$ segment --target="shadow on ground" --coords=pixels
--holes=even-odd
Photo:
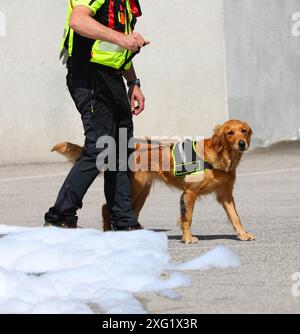
[[[241,241],[236,237],[238,236],[232,235],[196,235],[196,237],[200,240],[198,241],[203,241],[220,240],[230,240]],[[182,236],[180,235],[169,235],[168,238],[170,240],[181,240],[182,238]]]

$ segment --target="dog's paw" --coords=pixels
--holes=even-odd
[[[242,240],[243,241],[252,241],[256,240],[256,236],[252,234],[245,232],[241,233],[240,233],[237,235],[238,239]]]
[[[187,237],[182,239],[182,242],[186,244],[194,244],[199,242],[199,239],[196,237],[190,236],[192,237]]]

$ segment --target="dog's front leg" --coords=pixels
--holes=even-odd
[[[255,240],[256,238],[254,235],[247,233],[242,225],[236,209],[235,202],[233,197],[232,192],[222,192],[217,195],[217,200],[221,203],[229,218],[237,234],[237,237],[241,240],[246,241]]]
[[[181,225],[182,233],[182,241],[186,243],[196,243],[198,242],[198,238],[192,236],[191,231],[192,217],[196,199],[197,198],[197,194],[189,190],[185,190],[182,195],[180,201],[180,213],[179,224]]]

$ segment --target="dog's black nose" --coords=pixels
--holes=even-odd
[[[244,140],[240,140],[238,144],[240,149],[242,149],[242,150],[246,148],[246,142]]]

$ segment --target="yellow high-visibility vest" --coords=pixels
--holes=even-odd
[[[132,57],[132,52],[117,45],[99,40],[90,40],[79,35],[71,29],[69,24],[72,11],[75,6],[85,6],[92,10],[94,19],[108,27],[126,34],[132,33],[137,17],[141,16],[140,6],[138,0],[69,0],[68,6],[66,23],[61,48],[61,57],[67,58],[71,57],[78,62],[88,62],[96,63],[118,69],[128,70],[131,66],[131,61],[127,61]]]

